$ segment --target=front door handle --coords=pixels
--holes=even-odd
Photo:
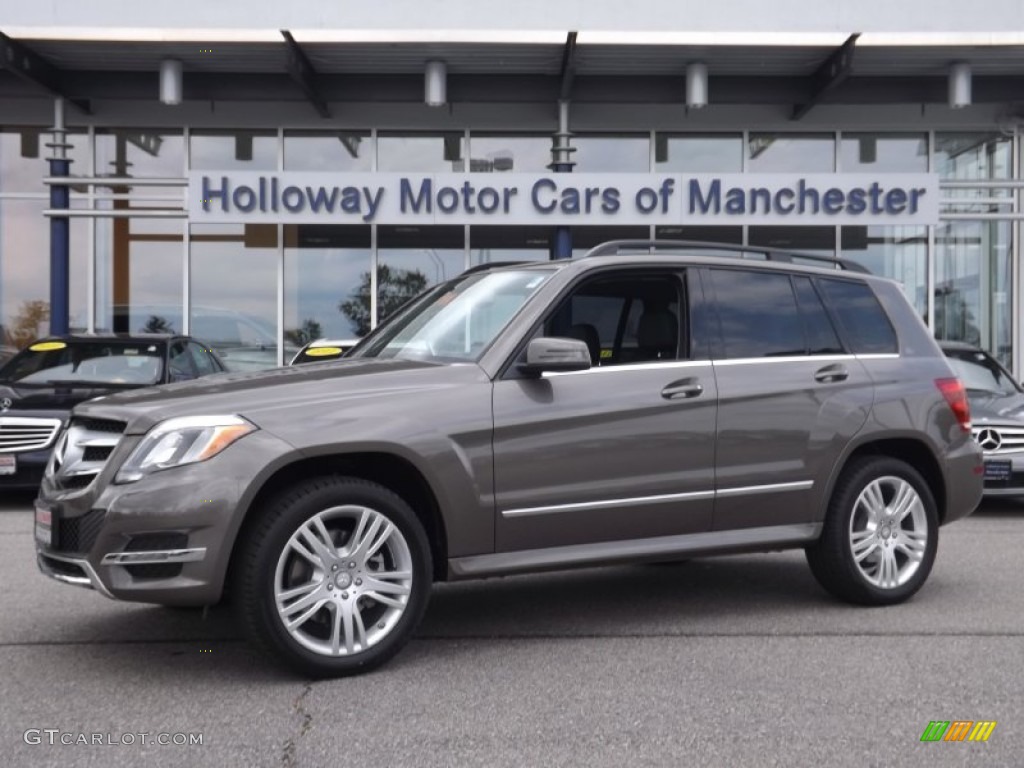
[[[846,380],[849,376],[848,370],[841,364],[833,364],[820,369],[814,373],[814,378],[816,382],[823,383],[840,382]]]
[[[703,387],[696,378],[691,377],[679,380],[668,384],[661,392],[661,396],[666,399],[680,399],[697,397],[703,393]]]

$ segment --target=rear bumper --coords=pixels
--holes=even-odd
[[[946,508],[942,523],[945,524],[969,516],[981,502],[983,491],[983,462],[982,451],[973,438],[962,441],[957,448],[945,454]]]

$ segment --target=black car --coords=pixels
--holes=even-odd
[[[55,439],[73,406],[83,401],[119,391],[190,379],[227,370],[217,356],[203,344],[189,337],[163,334],[113,335],[72,335],[43,338],[24,349],[0,367],[0,488],[30,488],[38,486]],[[108,454],[116,440],[107,445],[98,440],[84,449],[99,458]]]
[[[1005,367],[985,351],[968,344],[957,342],[939,342],[953,369],[964,384],[969,399],[972,421],[972,432],[984,452],[984,495],[989,496],[1024,496],[1024,390]]]

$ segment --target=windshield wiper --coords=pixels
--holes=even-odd
[[[135,382],[116,382],[97,380],[65,379],[52,379],[37,385],[40,386],[55,386],[77,388],[103,388],[133,386],[133,387],[146,386]]]

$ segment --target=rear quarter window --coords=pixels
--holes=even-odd
[[[858,354],[898,353],[899,347],[896,333],[886,313],[869,285],[865,283],[833,279],[819,279],[819,285],[825,298],[838,322],[851,351]]]

